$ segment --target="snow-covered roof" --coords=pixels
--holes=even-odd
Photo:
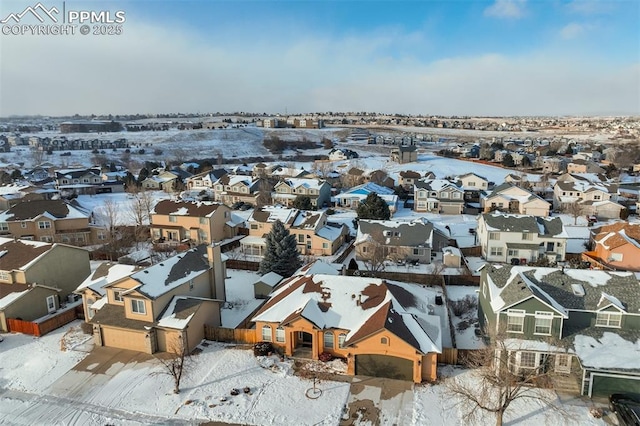
[[[348,346],[368,337],[373,333],[386,329],[422,353],[441,352],[441,333],[439,317],[428,314],[427,302],[434,297],[433,290],[397,282],[384,281],[379,279],[330,275],[307,275],[293,277],[276,288],[267,302],[251,320],[285,324],[297,318],[304,318],[320,329],[339,329],[347,331],[345,345]]]
[[[88,288],[102,296],[106,295],[106,291],[105,287],[118,280],[130,275],[141,268],[133,265],[127,265],[108,262],[104,262],[95,270],[93,274],[86,278],[77,288],[74,292],[80,292],[86,288]]]
[[[31,290],[31,288],[27,288],[26,290],[19,292],[13,292],[8,294],[2,298],[0,298],[0,310],[5,308],[15,301],[16,300],[25,295]]]
[[[275,186],[281,184],[285,184],[292,188],[296,188],[303,187],[307,189],[314,189],[318,190],[327,183],[323,180],[319,179],[307,178],[289,178],[285,179]]]
[[[627,369],[640,370],[640,340],[632,341],[626,340],[618,334],[611,332],[605,332],[598,338],[581,334],[576,335],[574,339],[574,348],[576,353],[580,359],[581,364],[585,367],[603,369]]]
[[[283,278],[284,277],[279,274],[275,272],[272,271],[260,277],[255,283],[263,283],[271,287],[275,287]]]
[[[180,330],[184,330],[188,327],[189,323],[202,304],[207,302],[216,301],[211,299],[195,297],[181,296],[174,296],[157,321],[156,326],[163,328],[168,328]]]

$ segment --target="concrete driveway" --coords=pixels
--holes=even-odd
[[[348,426],[360,423],[379,425],[402,425],[411,424],[413,412],[413,382],[362,376],[354,376],[350,388],[350,393],[347,404],[347,411],[344,415],[340,424],[342,426]]]

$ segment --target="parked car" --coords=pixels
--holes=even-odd
[[[640,426],[640,395],[634,394],[611,394],[609,397],[609,406],[611,411],[615,413],[619,423],[622,426]]]

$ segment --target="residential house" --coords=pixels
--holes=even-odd
[[[129,276],[142,268],[140,266],[120,264],[112,262],[104,262],[97,267],[95,271],[82,282],[77,288],[74,293],[82,297],[84,313],[84,318],[88,320],[92,319],[96,311],[102,307],[107,301],[106,295],[107,291],[106,287],[116,281]]]
[[[391,150],[391,161],[402,164],[413,162],[417,162],[417,146],[413,145],[399,145],[398,147]]]
[[[399,185],[403,187],[407,191],[412,192],[415,184],[418,180],[422,178],[422,175],[418,172],[409,170],[399,172]]]
[[[306,196],[310,198],[312,205],[316,208],[320,208],[330,203],[331,195],[331,186],[325,181],[321,179],[293,178],[288,178],[282,180],[275,184],[272,196],[274,203],[279,203],[286,206],[292,206],[295,199],[299,196]]]
[[[484,212],[489,212],[493,210],[498,210],[513,213],[545,217],[549,215],[551,204],[544,200],[540,197],[525,189],[509,183],[503,183],[493,189],[490,193],[485,196],[481,197],[481,200]]]
[[[568,236],[563,225],[561,218],[557,217],[552,218],[510,214],[498,212],[481,214],[476,232],[483,256],[487,261],[523,264],[538,261],[539,258],[545,257],[551,262],[564,261]]]
[[[55,185],[57,190],[64,194],[91,194],[100,193],[99,188],[103,186],[103,181],[100,168],[91,168],[87,169],[62,169],[55,172]]]
[[[624,207],[616,202],[618,197],[618,185],[601,181],[596,177],[573,174],[566,174],[560,175],[554,186],[553,197],[554,209],[563,210],[567,209],[569,205],[576,204],[581,207],[581,213],[585,215],[594,215],[601,219],[612,219],[620,217],[620,213]]]
[[[463,190],[468,191],[485,191],[488,189],[489,183],[488,179],[482,176],[478,175],[474,173],[468,173],[458,176],[459,185]]]
[[[541,163],[542,171],[544,173],[554,173],[558,174],[566,171],[567,164],[565,159],[556,157],[543,157]],[[537,166],[540,162],[538,161],[536,162]]]
[[[344,149],[334,148],[329,151],[329,161],[338,161],[358,158],[359,157],[358,153],[352,150],[348,149]]]
[[[640,272],[640,224],[625,222],[617,222],[592,229],[591,234],[591,239],[593,246],[593,250],[582,253],[582,260],[589,262],[594,268],[601,269]]]
[[[604,169],[592,161],[576,159],[574,157],[573,161],[567,164],[567,173],[573,174],[578,173],[587,173],[604,174],[606,170]]]
[[[71,246],[8,238],[0,238],[0,331],[8,332],[7,319],[12,318],[33,321],[56,311],[67,302],[69,296],[90,273],[89,255],[86,250]]]
[[[402,264],[413,263],[429,264],[432,260],[432,251],[439,251],[448,244],[448,238],[435,229],[432,224],[422,218],[409,222],[373,220],[360,219],[358,223],[358,229],[355,244],[356,260],[367,262],[373,258],[376,263],[381,261],[382,259]]]
[[[182,244],[190,246],[218,242],[224,239],[235,237],[238,233],[238,224],[233,221],[231,210],[228,206],[220,203],[202,201],[198,202],[165,200],[160,200],[150,213],[150,228],[153,241],[163,246],[173,247]]]
[[[104,242],[107,236],[107,229],[94,223],[92,214],[76,204],[68,203],[62,200],[32,200],[18,203],[0,214],[0,235],[16,238],[46,242],[56,242],[80,246],[98,244]]]
[[[169,193],[173,192],[177,182],[179,176],[176,172],[164,170],[156,174],[149,175],[146,179],[143,180],[141,184],[143,189],[148,190],[161,190],[165,192]]]
[[[442,352],[442,330],[440,314],[429,314],[425,306],[429,303],[435,303],[436,294],[432,289],[373,278],[326,275],[302,275],[289,278],[280,284],[252,319],[259,340],[270,342],[280,349],[285,355],[318,359],[321,353],[326,352],[347,361],[347,374],[385,377],[416,382],[436,380],[437,354]]]
[[[343,208],[357,209],[360,204],[365,200],[370,193],[376,193],[379,197],[385,201],[388,206],[391,213],[392,214],[396,212],[398,207],[398,197],[392,189],[378,185],[372,182],[368,182],[351,188],[335,196],[336,204]]]
[[[279,219],[283,224],[296,239],[298,248],[301,254],[323,256],[333,255],[344,243],[348,234],[348,229],[346,225],[328,222],[326,213],[322,211],[306,211],[278,206],[267,206],[254,210],[247,221],[249,229],[249,236],[241,239],[242,252],[249,255],[262,256],[266,249],[265,237],[271,230],[274,223]]]
[[[371,182],[381,186],[393,189],[395,186],[395,180],[389,176],[385,170],[377,169],[378,170],[373,170],[365,172],[364,177],[366,182]]]
[[[414,197],[414,210],[417,212],[424,212],[450,214],[462,214],[464,206],[464,191],[455,184],[447,180],[438,179],[428,180],[421,179],[414,184],[413,199]]]
[[[225,300],[225,258],[221,254],[219,245],[202,245],[169,258],[159,263],[106,285],[106,300],[88,321],[93,327],[95,345],[112,347],[149,353],[191,351],[203,340],[205,325],[221,326],[220,307]]]
[[[343,183],[344,187],[350,188],[365,183],[365,173],[362,169],[355,167],[351,167],[347,172],[343,174]]]
[[[230,206],[237,203],[246,203],[252,205],[257,205],[262,192],[270,194],[271,186],[266,179],[256,178],[252,178],[251,176],[226,174],[216,181],[213,186],[215,200]],[[267,199],[271,196],[264,195]]]
[[[572,386],[577,394],[606,397],[613,392],[640,392],[640,359],[637,355],[637,335],[640,330],[640,287],[633,273],[567,269],[485,265],[482,271],[479,298],[479,318],[482,329],[492,334],[504,335],[507,353],[503,355],[511,361],[511,367],[516,371],[535,369],[549,373],[553,383],[559,382],[566,388]]]

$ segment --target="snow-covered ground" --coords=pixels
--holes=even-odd
[[[239,270],[227,269],[227,274],[225,282],[226,296],[226,302],[225,307],[221,310],[222,322],[222,326],[228,328],[235,328],[261,304],[266,300],[262,299],[255,299],[253,284],[260,276],[257,272]]]
[[[40,338],[19,334],[3,334],[4,340],[0,345],[0,424],[23,425],[99,425],[194,424],[211,421],[258,425],[339,425],[343,407],[349,399],[349,383],[322,380],[318,386],[324,393],[316,400],[305,398],[305,391],[312,386],[312,381],[292,375],[291,361],[283,362],[276,357],[255,358],[251,351],[213,342],[206,342],[200,346],[202,352],[192,358],[188,372],[182,381],[180,395],[172,392],[172,378],[164,373],[157,359],[141,359],[125,364],[114,359],[106,371],[94,363],[75,370],[73,365],[85,358],[90,347],[89,336],[81,334],[77,321]],[[404,402],[412,418],[405,424],[428,425],[492,424],[495,420],[486,414],[475,423],[466,422],[461,410],[447,393],[444,379],[435,384],[415,386],[413,401]],[[516,401],[507,412],[504,424],[533,425],[604,425],[603,421],[590,418],[587,405],[579,400],[559,401],[567,416],[560,416],[539,401]],[[439,376],[454,376],[474,381],[471,371],[439,365]],[[450,292],[459,296],[465,292],[454,287]],[[387,418],[386,408],[381,406],[380,418]],[[239,388],[240,394],[232,397],[230,390]],[[245,387],[250,389],[249,393],[242,392]]]
[[[476,326],[478,322],[477,300],[478,301],[477,287],[473,286],[458,286],[452,285],[446,287],[449,301],[460,301],[469,298],[475,302],[475,305],[461,316],[456,316],[452,311],[452,322],[455,330],[456,342],[457,349],[476,349],[484,346],[482,339],[475,335]]]

